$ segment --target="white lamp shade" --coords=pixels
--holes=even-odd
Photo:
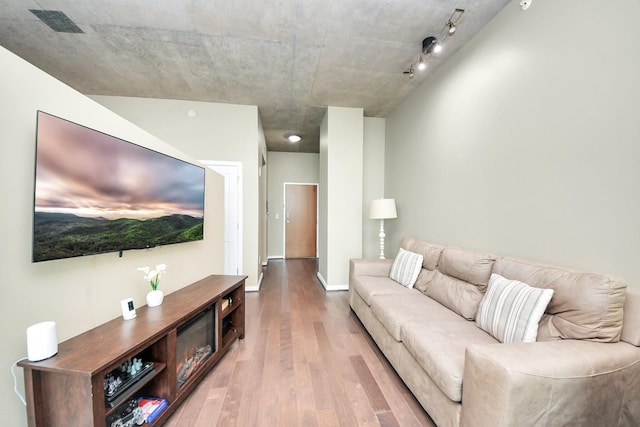
[[[371,201],[370,208],[370,219],[386,219],[397,218],[397,214],[396,210],[395,199],[376,199]]]

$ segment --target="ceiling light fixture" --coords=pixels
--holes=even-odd
[[[301,137],[297,135],[293,134],[287,137],[288,141],[292,143],[296,143],[300,141],[301,141]]]
[[[456,24],[451,21],[448,21],[447,24],[448,28],[449,26],[448,33],[449,35],[453,35],[455,32],[457,28]]]
[[[427,55],[431,53],[437,53],[436,48],[439,44],[438,40],[435,36],[431,36],[426,38],[422,41],[422,54]]]
[[[410,78],[414,76],[414,72],[413,63],[411,63],[408,69],[403,72],[404,74],[408,74]]]
[[[455,9],[448,21],[446,25],[448,28],[447,32],[449,36],[451,36],[456,32],[458,23],[464,13],[464,9]]]
[[[420,57],[415,61],[411,63],[409,69],[404,71],[403,73],[413,77],[414,73],[414,67],[421,71],[425,70],[427,66],[426,60],[430,55],[440,53],[443,48],[442,42],[448,37],[452,36],[456,31],[461,18],[465,11],[464,9],[455,9],[451,16],[446,22],[444,26],[438,35],[426,37],[422,42],[422,49]],[[528,2],[532,0],[524,0]]]

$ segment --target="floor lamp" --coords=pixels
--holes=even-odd
[[[387,219],[397,218],[395,199],[386,199],[383,198],[372,200],[370,206],[370,219],[379,219],[380,221],[379,237],[380,247],[380,252],[379,259],[385,259],[384,250],[384,242],[385,238],[384,225],[384,220]]]

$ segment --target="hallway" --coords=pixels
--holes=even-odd
[[[246,293],[246,338],[237,342],[165,425],[171,427],[214,426],[263,427],[280,426],[434,426],[432,422],[375,345],[349,307],[347,292],[326,292],[316,278],[317,261],[313,259],[293,259],[289,260],[271,260],[265,269],[261,292]]]

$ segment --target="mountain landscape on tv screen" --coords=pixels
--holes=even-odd
[[[103,218],[86,218],[70,214],[35,212],[34,217],[34,242],[33,255],[34,261],[43,261],[130,249],[140,249],[169,244],[193,241],[203,239],[203,218],[198,218],[186,215],[176,214],[143,220],[123,218],[111,220]]]
[[[109,252],[148,248],[203,239],[205,168],[52,115],[38,110],[33,225],[33,262],[43,261]]]

